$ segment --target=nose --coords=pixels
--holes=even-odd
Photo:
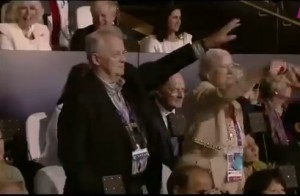
[[[126,61],[126,57],[125,53],[122,53],[120,56],[120,62],[125,63]]]

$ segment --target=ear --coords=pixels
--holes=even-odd
[[[206,78],[209,82],[210,81],[210,77],[211,77],[209,73],[206,74]]]
[[[97,54],[92,54],[91,56],[91,60],[94,65],[100,66],[101,64],[101,58],[99,58]]]
[[[294,124],[295,131],[298,133],[300,133],[300,122],[298,122]]]

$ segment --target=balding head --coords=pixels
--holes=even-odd
[[[217,86],[221,84],[225,84],[226,82],[226,78],[232,76],[231,69],[234,65],[233,60],[231,55],[228,51],[221,49],[211,49],[207,51],[205,56],[201,59],[200,66],[200,79],[206,81],[208,81],[212,83]]]
[[[159,102],[167,109],[171,111],[172,110],[176,108],[181,108],[185,94],[185,83],[184,79],[180,73],[175,73],[177,74],[172,75],[163,85],[159,87],[157,93]]]
[[[119,10],[117,1],[93,1],[91,4],[91,12],[93,19],[93,24],[98,28],[99,26],[106,25],[113,25],[115,20],[116,20],[118,10],[118,8]]]
[[[176,167],[173,171],[167,182],[168,193],[171,194],[199,194],[210,190],[213,189],[213,181],[209,171],[196,165],[183,165],[185,166]]]

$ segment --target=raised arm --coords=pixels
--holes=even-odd
[[[236,35],[228,35],[231,31],[240,25],[239,21],[238,19],[234,19],[218,31],[215,33],[202,40],[197,41],[192,44],[188,44],[176,50],[160,59],[156,61],[144,63],[139,68],[140,75],[144,83],[146,88],[149,92],[155,89],[166,81],[171,76],[198,59],[202,58],[208,48],[215,48],[236,38]]]

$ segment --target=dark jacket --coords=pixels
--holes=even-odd
[[[85,28],[77,29],[74,34],[71,40],[70,45],[70,50],[73,51],[85,51],[85,37],[96,30],[97,29],[93,26],[95,25],[90,25],[86,27]],[[137,35],[138,33],[130,29],[121,28],[122,31],[126,38],[124,41],[125,47],[126,48],[128,52],[138,52],[139,50],[139,46],[137,40],[139,40],[139,35]]]
[[[58,121],[58,154],[61,161],[67,177],[65,188],[65,192],[88,193],[103,193],[102,177],[121,174],[127,193],[132,193],[129,188],[134,180],[131,174],[131,164],[132,160],[131,155],[130,142],[126,130],[121,121],[112,102],[107,94],[103,85],[97,77],[91,72],[82,80],[76,91],[71,96],[66,99]],[[154,117],[154,112],[149,99],[149,92],[155,89],[160,85],[167,81],[170,76],[176,73],[181,69],[197,60],[193,50],[190,44],[181,48],[156,61],[145,63],[137,68],[127,63],[125,66],[125,71],[124,78],[126,81],[122,91],[125,99],[139,118],[138,124],[144,126],[148,142],[148,148],[150,155],[146,172],[137,180],[142,183],[146,183],[149,193],[159,193],[161,182],[161,165],[162,163],[159,125]]]

